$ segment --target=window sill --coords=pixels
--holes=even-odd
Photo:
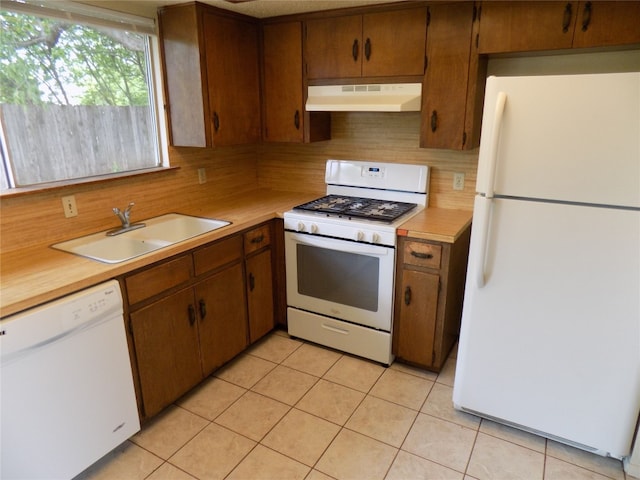
[[[151,175],[156,175],[178,170],[181,168],[176,166],[174,167],[159,167],[134,171],[104,175],[86,178],[68,180],[46,183],[25,187],[11,188],[0,193],[0,198],[11,198],[26,195],[61,190],[70,187],[92,184],[103,183],[135,177]]]

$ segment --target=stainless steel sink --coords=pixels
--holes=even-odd
[[[230,224],[228,221],[204,218],[172,213],[149,219],[144,221],[145,227],[115,236],[107,236],[105,231],[52,245],[53,248],[57,249],[106,263],[118,263],[160,249],[202,234],[210,232]]]

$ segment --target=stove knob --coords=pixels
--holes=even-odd
[[[318,228],[317,224],[311,224],[310,230],[312,234],[314,234],[318,233]]]
[[[302,232],[305,230],[305,224],[301,221],[299,221],[297,227],[297,231]]]
[[[381,239],[379,234],[377,233],[373,233],[372,238],[372,243],[379,243]]]
[[[358,231],[356,235],[356,240],[359,241],[364,241],[365,237],[365,236],[364,232],[360,231]]]

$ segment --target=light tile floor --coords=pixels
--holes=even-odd
[[[455,364],[455,350],[439,375],[396,363],[387,368],[372,362],[290,338],[285,332],[276,331],[210,377],[143,427],[142,431],[77,477],[82,480],[109,479],[189,480],[198,479],[367,479],[435,479],[484,480],[539,479],[552,480],[626,478],[620,462],[601,457],[454,410],[451,401]]]

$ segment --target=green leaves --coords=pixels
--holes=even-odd
[[[0,103],[27,105],[51,103],[61,105],[98,105],[139,106],[150,105],[146,74],[146,36],[104,27],[91,27],[69,23],[62,20],[55,20],[2,11],[0,17]]]

